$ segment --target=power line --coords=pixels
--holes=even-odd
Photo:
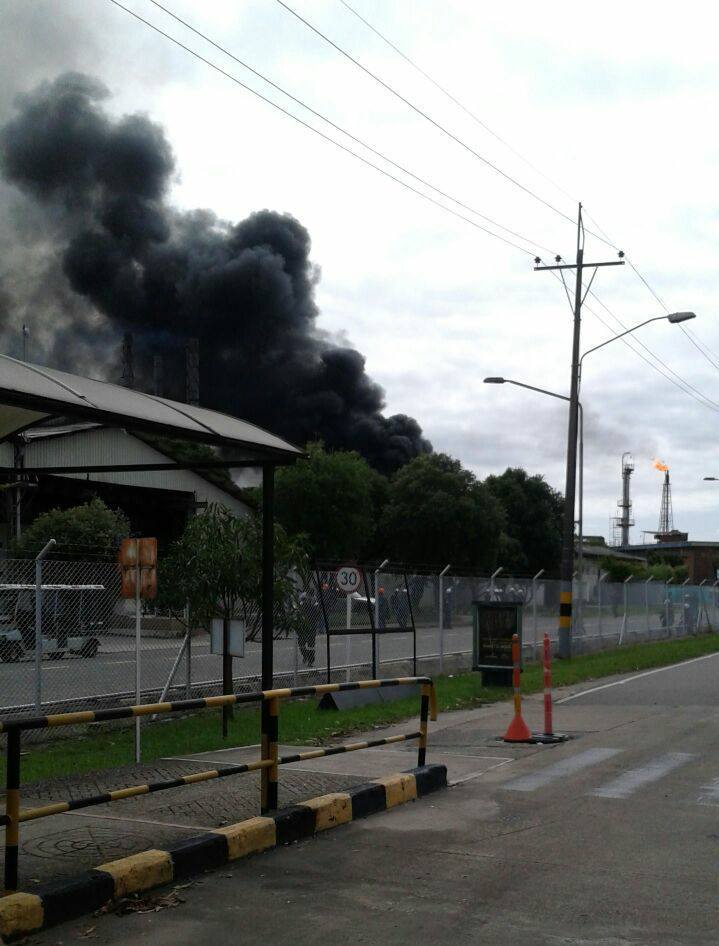
[[[719,411],[719,403],[708,397],[690,382],[672,368],[649,348],[640,338],[635,336],[632,340],[643,349],[653,359],[675,378],[683,386],[682,390],[707,407]],[[593,292],[589,293],[595,300],[625,331],[629,327]],[[637,355],[648,363],[661,374],[677,386],[677,383],[655,364],[651,364],[641,352],[633,349]],[[608,324],[592,310],[588,309],[606,325]]]
[[[377,171],[418,196],[474,227],[529,256],[533,255],[529,250],[482,226],[419,190],[370,161],[303,120],[285,108],[265,96],[179,40],[164,31],[121,3],[117,0],[108,1],[200,61],[274,108],[358,160]],[[719,410],[719,406],[675,372],[652,352],[643,342],[637,341],[648,353],[653,358],[679,379],[679,384],[671,378],[623,339],[626,345],[648,364],[682,391],[710,409]],[[150,0],[153,4],[216,47],[290,98],[340,131],[370,150],[374,150],[359,139],[355,138],[298,99],[291,95],[225,50],[211,39],[193,28],[155,0]],[[627,328],[623,324],[594,293],[590,293],[623,328]],[[609,328],[608,324],[593,310],[586,308]],[[400,166],[395,165],[422,183],[426,183]],[[535,246],[542,246],[522,236],[518,237]],[[395,163],[378,152],[374,152],[390,163]],[[697,397],[681,385],[685,385],[696,393]],[[438,192],[443,194],[431,184],[425,184]],[[455,199],[446,195],[448,199],[458,203]],[[512,232],[500,225],[495,224],[508,232]],[[607,239],[608,245],[614,245]],[[647,282],[642,279],[650,290]],[[284,6],[281,0],[277,0]]]
[[[658,373],[683,393],[691,397],[702,406],[719,414],[719,405],[714,406],[715,402],[708,399],[704,399],[703,395],[698,396],[673,378],[659,367],[652,362],[641,352],[634,348],[628,339],[624,338],[619,340],[651,368]],[[594,310],[590,306],[585,303],[584,308],[589,312],[611,331],[614,331],[611,325]]]
[[[570,199],[573,199],[562,187],[546,175],[491,128],[433,77],[363,16],[345,0],[338,1],[397,54],[485,130],[506,147],[532,169]],[[627,258],[627,262],[635,274],[667,314],[670,310],[664,301],[653,288],[633,261]],[[683,326],[679,326],[687,338],[707,360],[714,367],[719,370],[719,366],[696,338]],[[598,232],[608,245],[616,247],[616,244],[587,211],[586,216],[592,221]],[[668,380],[672,380],[626,341],[627,347],[661,373]],[[682,378],[662,361],[642,342],[637,340],[645,350],[679,378]],[[562,282],[569,301],[572,306],[566,284],[562,277]],[[611,314],[622,327],[626,328],[621,321]],[[598,317],[594,310],[588,309],[592,314]],[[706,397],[699,392],[699,397]],[[608,324],[600,319],[608,328]]]
[[[544,174],[500,136],[427,72],[408,56],[394,43],[374,26],[345,0],[338,1],[396,53],[490,134],[498,140],[551,184],[571,199],[567,192]],[[386,83],[286,4],[283,0],[277,0],[279,4],[354,64],[406,104],[435,125],[494,169],[514,183],[526,190],[519,182],[511,178],[490,162],[478,155],[464,143]],[[637,339],[638,344],[652,357],[701,398],[712,404],[716,403],[709,399],[672,369],[649,349],[641,340]],[[631,259],[627,258],[627,262],[634,273],[664,310],[669,313],[668,307]],[[680,326],[686,337],[711,365],[719,370],[719,366],[684,327]],[[592,234],[616,249],[616,244],[599,226],[594,219],[587,213],[599,232]],[[651,365],[657,368],[629,344],[628,347]],[[626,330],[625,325],[607,309],[609,313]],[[603,305],[596,295],[592,293],[593,297]],[[671,381],[665,373],[660,371],[663,376]],[[536,194],[529,192],[536,198]]]
[[[688,328],[689,327],[681,326],[684,330],[711,358],[713,362],[719,362],[719,356],[700,339],[698,337],[696,333]],[[719,365],[714,365],[718,367]]]
[[[503,225],[431,183],[365,142],[273,81],[241,59],[207,35],[180,17],[157,0],[149,0],[152,4],[186,28],[279,92],[359,145],[405,174],[488,223],[536,248],[553,255],[555,251],[534,240],[527,238],[522,234]]]
[[[567,221],[574,225],[575,221],[569,216],[486,158],[418,106],[404,96],[379,76],[365,66],[282,0],[276,0],[277,3],[354,65],[440,131],[471,154],[477,159],[540,203]],[[596,234],[592,234],[604,242],[608,242]]]
[[[531,257],[535,256],[531,251],[481,225],[416,188],[375,164],[286,109],[208,59],[124,5],[117,0],[107,0],[112,4],[130,15],[169,41],[272,107],[366,165],[425,200],[481,231]]]
[[[719,405],[712,401],[700,392],[692,393],[691,385],[678,375],[657,356],[637,337],[628,338],[624,337],[619,340],[650,367],[681,391],[698,401],[701,405],[719,413]],[[591,314],[612,333],[616,333],[616,329],[585,302],[582,307]],[[595,293],[591,292],[592,296],[623,329],[628,328]],[[635,348],[633,343],[639,344],[647,351],[648,355],[664,366],[669,371],[676,375],[679,381],[675,380],[661,368],[640,351]],[[570,307],[573,310],[573,303],[563,279],[563,274],[559,275],[555,272],[550,270],[551,274],[556,278],[558,282],[563,283]]]
[[[503,145],[537,174],[570,200],[576,203],[576,199],[556,182],[537,167],[507,141],[496,132],[460,100],[434,78],[414,60],[406,54],[394,43],[374,26],[345,0],[338,0],[342,5],[382,40],[387,45],[420,74],[488,133]]]
[[[719,370],[719,357],[700,340],[696,334],[680,323],[679,327],[688,340],[715,369]],[[654,289],[647,279],[632,260],[627,257],[627,262],[632,270],[641,282],[659,304],[665,312],[669,313],[670,309],[665,302]],[[594,219],[590,218],[601,233],[604,233]]]
[[[700,343],[684,326],[680,325],[680,327],[688,340],[715,369],[719,370],[719,365],[704,349]]]

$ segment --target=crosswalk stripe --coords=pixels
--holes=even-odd
[[[606,760],[619,753],[622,750],[611,748],[593,748],[573,755],[533,773],[521,776],[507,783],[503,787],[511,791],[531,792],[538,788],[543,787],[559,779]]]
[[[626,798],[638,789],[658,780],[673,770],[685,764],[695,758],[694,754],[678,752],[670,752],[651,760],[643,766],[625,772],[606,784],[588,793],[596,796],[608,798]]]
[[[719,779],[715,779],[711,784],[702,786],[703,791],[702,792],[698,799],[698,803],[704,805],[719,806]]]

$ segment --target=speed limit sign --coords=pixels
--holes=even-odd
[[[348,595],[353,593],[360,588],[361,580],[361,573],[359,569],[351,566],[342,566],[336,573],[336,582],[339,590]]]

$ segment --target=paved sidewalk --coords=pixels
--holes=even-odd
[[[319,941],[356,946],[484,946],[716,946],[716,817],[719,806],[719,714],[715,682],[719,656],[633,676],[626,684],[610,687],[610,679],[561,692],[585,694],[556,707],[557,726],[575,737],[558,746],[507,747],[496,740],[510,717],[508,704],[444,715],[430,730],[429,760],[447,763],[453,788],[300,843],[237,862],[181,888],[177,909],[167,909],[166,889],[147,897],[147,914],[118,917],[110,915],[67,924],[32,941],[45,946],[83,942],[99,946],[129,946],[143,940],[156,946],[210,946],[240,940],[247,945],[312,946]],[[314,770],[344,778],[377,771],[387,762],[413,764],[411,752],[391,747],[319,760]],[[541,696],[525,700],[527,721],[535,728],[541,719]],[[248,750],[235,750],[221,755],[240,758]]]
[[[68,876],[118,857],[178,841],[193,834],[259,814],[260,773],[246,773],[53,816],[21,825],[20,889],[32,890],[33,885],[55,877]],[[450,782],[465,782],[543,748],[534,746],[509,747],[498,738],[508,722],[508,704],[496,704],[482,709],[444,714],[438,722],[430,724],[429,761],[446,763]],[[165,780],[226,765],[246,763],[259,757],[258,745],[205,752],[141,765],[132,765],[92,774],[65,777],[28,785],[21,795],[22,808],[94,795],[113,789]],[[417,742],[323,758],[280,767],[279,800],[281,807],[332,791],[341,791],[372,778],[408,769],[416,764]],[[417,720],[406,720],[397,725],[343,738],[346,743],[416,730]],[[534,696],[524,702],[529,722],[540,725],[541,700]],[[279,754],[287,754],[315,747],[281,745]]]

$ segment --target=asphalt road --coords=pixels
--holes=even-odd
[[[70,655],[59,659],[44,658],[42,665],[42,702],[65,710],[84,700],[134,692],[135,682],[134,637],[106,635],[100,638],[99,655],[90,659]],[[33,658],[27,658],[15,663],[0,663],[0,714],[21,707],[31,707],[35,691],[35,670]],[[147,638],[143,640],[142,665],[142,689],[155,697],[166,683],[180,646],[180,641]],[[275,641],[275,668],[277,673],[300,674],[300,679],[324,682],[326,663],[326,638],[322,635],[317,637],[314,665],[306,666],[292,639]],[[371,639],[369,635],[354,636],[332,636],[331,641],[331,660],[333,668],[360,664],[366,667],[371,663]],[[202,635],[192,641],[192,680],[194,685],[221,680],[221,658],[210,653],[209,637]],[[410,660],[412,653],[412,634],[394,634],[378,639],[379,661]],[[244,657],[233,660],[236,679],[260,674],[261,659],[259,643],[248,642]],[[445,631],[444,650],[446,654],[471,652],[471,626],[466,623]],[[417,630],[417,657],[438,655],[439,635],[436,627],[420,626]],[[540,642],[544,632],[554,633],[556,621],[553,616],[540,616],[535,629],[531,616],[524,624],[524,643]],[[616,641],[617,621],[605,618],[601,626],[596,619],[585,621],[585,634],[592,638],[603,634]],[[186,666],[184,656],[173,680],[178,687],[171,692],[177,699],[185,695]],[[644,621],[637,618],[634,624],[636,630],[647,631]],[[662,628],[655,628],[656,637],[664,636]],[[309,677],[302,672],[309,668],[315,671]]]
[[[45,659],[42,664],[42,702],[55,703],[135,691],[134,639],[129,637],[102,637],[98,655],[90,659],[72,656],[57,660]],[[32,658],[14,663],[0,663],[0,712],[33,703],[35,688],[35,668]],[[159,690],[165,685],[180,647],[180,641],[150,639],[143,641],[142,664],[142,690]],[[332,667],[371,663],[371,639],[368,635],[331,637]],[[194,684],[221,679],[221,658],[210,653],[209,638],[204,635],[192,641],[192,679]],[[275,672],[293,674],[296,668],[300,673],[307,668],[292,639],[275,641]],[[379,660],[386,661],[412,658],[412,634],[393,634],[378,640]],[[237,677],[258,675],[261,667],[261,651],[259,643],[247,642],[244,657],[234,659],[234,672]],[[471,649],[471,632],[468,626],[445,631],[445,653]],[[438,650],[437,628],[417,628],[417,656],[437,654]],[[326,663],[326,637],[317,636],[314,662],[316,680],[324,682]],[[175,684],[185,684],[186,665],[183,657],[175,677]],[[175,695],[180,698],[185,692],[176,689]]]
[[[37,938],[44,943],[72,942],[91,926],[83,942],[120,946],[146,940],[156,946],[211,946],[241,938],[243,943],[303,946],[320,942],[397,946],[407,944],[501,944],[505,946],[717,946],[717,859],[719,852],[719,710],[717,703],[718,655],[657,672],[645,673],[615,685],[596,685],[555,707],[556,724],[573,738],[556,747],[509,747],[496,739],[509,720],[508,704],[444,716],[430,731],[430,759],[446,762],[454,785],[446,792],[318,836],[315,840],[267,853],[204,877],[180,893],[186,902],[175,909],[125,917],[108,916],[72,924]],[[321,760],[325,771],[356,773],[364,763],[374,775],[385,758],[395,771],[402,752],[381,750]],[[525,715],[534,729],[541,723],[541,699],[525,700]]]

